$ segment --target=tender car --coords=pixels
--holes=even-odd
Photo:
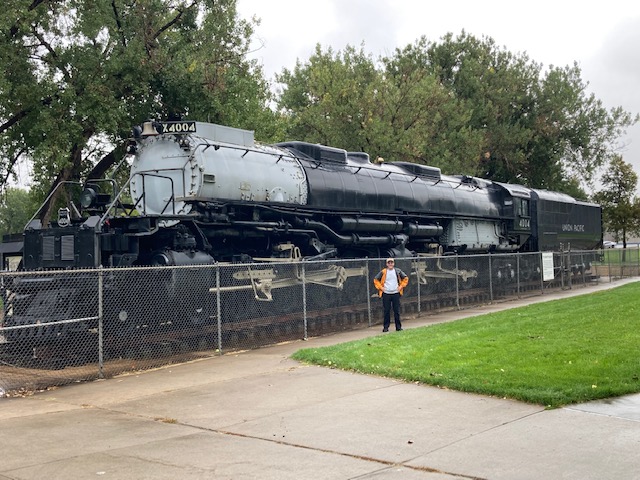
[[[615,248],[616,246],[616,242],[612,241],[604,241],[603,243],[603,247],[606,248]]]

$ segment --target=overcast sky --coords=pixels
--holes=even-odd
[[[358,47],[364,42],[364,50],[375,57],[392,54],[396,47],[404,47],[423,35],[435,42],[450,31],[457,36],[463,30],[478,37],[486,36],[494,39],[497,45],[515,53],[527,53],[532,61],[548,66],[566,66],[577,62],[590,89],[609,108],[619,106],[634,114],[640,113],[640,2],[609,0],[604,2],[563,0],[528,2],[500,0],[458,0],[454,2],[416,0],[237,0],[240,17],[249,18],[254,15],[262,20],[256,32],[253,56],[262,64],[269,79],[284,68],[293,68],[297,59],[305,62],[313,52],[316,44],[342,51],[347,44]],[[635,125],[622,140],[620,151],[625,161],[632,164],[640,177],[640,125]]]

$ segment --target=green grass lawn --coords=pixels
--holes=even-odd
[[[602,260],[600,264],[606,265],[610,264],[615,265],[623,263],[628,263],[634,265],[640,265],[640,249],[636,248],[629,248],[627,249],[604,249],[603,252]]]
[[[324,348],[301,349],[292,358],[304,362],[464,391],[509,398],[551,407],[632,393],[640,392],[640,282],[600,292],[464,319],[458,321],[379,335],[361,340]]]

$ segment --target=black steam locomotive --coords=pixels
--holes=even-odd
[[[405,257],[420,254],[455,253],[459,254],[558,250],[561,244],[576,250],[597,249],[601,244],[601,210],[598,205],[582,202],[564,194],[533,189],[466,176],[446,176],[437,168],[404,162],[372,163],[367,154],[302,142],[290,142],[267,146],[254,143],[253,132],[199,122],[149,123],[135,129],[130,151],[132,159],[129,189],[118,192],[112,181],[87,181],[78,205],[60,209],[58,219],[44,227],[36,218],[24,229],[24,270],[59,268],[147,265],[178,265],[251,260],[255,258],[281,258],[296,252],[303,258]]]
[[[119,189],[113,179],[90,180],[81,186],[62,184],[59,188],[78,188],[78,197],[59,209],[57,218],[45,225],[36,217],[25,227],[22,270],[36,270],[144,266],[178,266],[207,264],[321,260],[335,258],[419,257],[464,254],[556,251],[562,248],[591,251],[602,245],[601,206],[576,200],[568,195],[472,177],[443,175],[438,168],[403,162],[370,161],[368,154],[302,142],[263,145],[254,142],[253,132],[206,123],[184,122],[148,122],[134,129],[126,158],[132,163],[127,188]],[[265,274],[248,280],[258,300],[270,300],[272,287],[291,285],[291,279],[265,278]],[[321,278],[335,274],[334,285],[339,287],[349,273],[336,269],[315,273]],[[474,277],[470,271],[436,272],[432,277],[457,276],[464,281]],[[428,283],[431,275],[423,270],[421,282]],[[37,277],[29,277],[26,282],[37,282]]]

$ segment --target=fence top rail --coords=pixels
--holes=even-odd
[[[220,263],[193,265],[165,266],[140,266],[118,267],[105,267],[57,270],[14,271],[0,270],[0,277],[33,276],[46,276],[99,274],[124,272],[143,271],[207,270],[220,268],[229,269],[262,268],[269,266],[302,266],[325,265],[329,264],[362,262],[376,264],[385,262],[386,258],[372,258],[367,257],[348,259],[340,258],[306,261],[297,261],[293,262],[289,259],[280,261],[241,263]],[[464,259],[492,257],[491,258],[540,255],[541,252],[513,252],[511,253],[498,253],[463,255],[443,255],[399,257],[397,261],[423,261],[437,259],[450,259],[455,258]],[[575,250],[564,252],[549,252],[557,255],[595,253],[601,253],[603,249],[598,250]]]

